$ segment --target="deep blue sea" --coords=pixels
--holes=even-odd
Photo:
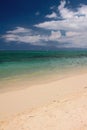
[[[59,51],[0,51],[0,80],[5,79],[5,80],[12,77],[22,76],[33,77],[39,76],[47,74],[49,75],[53,73],[60,74],[65,73],[69,70],[73,70],[75,69],[80,70],[81,67],[83,69],[87,67],[87,50],[78,50],[80,51],[72,50],[61,50]]]

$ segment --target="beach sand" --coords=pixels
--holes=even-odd
[[[0,94],[0,130],[87,130],[87,74],[79,74],[81,75],[76,75],[62,79],[54,81],[50,81],[49,83],[40,84],[24,89],[13,91],[9,91],[1,93]],[[27,84],[25,84],[25,88]]]

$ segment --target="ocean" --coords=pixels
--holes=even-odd
[[[87,67],[87,51],[82,50],[76,51],[71,50],[65,51],[67,50],[63,50],[59,51],[0,51],[0,80],[7,79],[11,77],[22,76],[34,77],[39,76],[46,74],[48,74],[48,75],[53,73],[60,74],[67,72],[68,70],[72,70],[77,68],[79,71],[79,68],[83,68],[83,69]]]

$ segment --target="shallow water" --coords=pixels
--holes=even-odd
[[[40,77],[44,75],[49,74],[47,75],[54,73],[59,75],[65,73],[67,73],[67,71],[71,71],[75,69],[79,70],[80,68],[83,69],[87,67],[87,51],[81,50],[83,51],[65,51],[61,50],[63,51],[0,51],[0,80],[5,80],[13,77],[14,78],[24,76],[31,78],[34,78],[40,76]]]

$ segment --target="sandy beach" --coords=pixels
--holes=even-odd
[[[87,130],[87,74],[78,74],[80,75],[76,75],[62,79],[54,81],[51,81],[47,83],[35,85],[31,87],[24,89],[13,91],[11,91],[0,93],[0,130],[49,130]],[[25,86],[27,85],[29,84],[25,84]]]
[[[0,130],[87,130],[87,0],[1,0],[0,3]]]

